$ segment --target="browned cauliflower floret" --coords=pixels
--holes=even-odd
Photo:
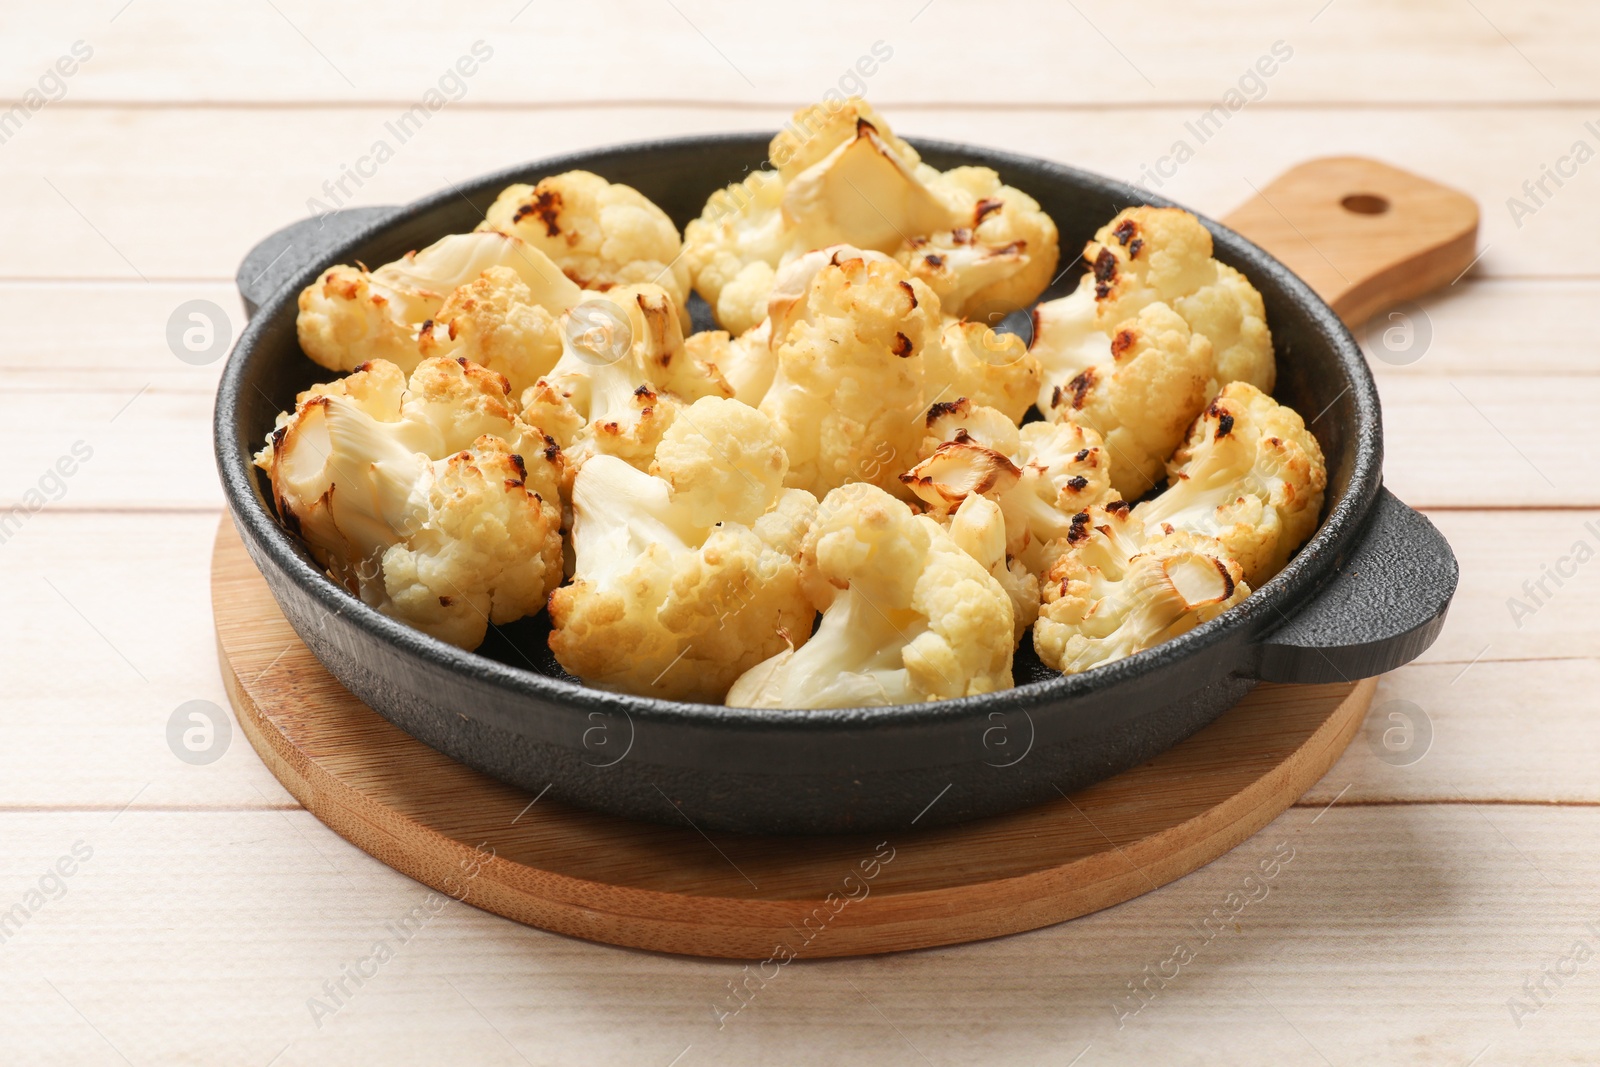
[[[1040,366],[1023,339],[1015,334],[997,331],[981,322],[946,319],[938,345],[928,346],[923,359],[925,391],[933,403],[964,399],[1002,411],[1012,423],[1020,423],[1034,402],[1040,378]]]
[[[1032,198],[1001,183],[989,168],[962,167],[943,174],[926,164],[863,99],[804,107],[771,144],[769,154],[776,171],[759,171],[715,194],[685,232],[685,257],[694,285],[711,306],[721,326],[738,336],[760,323],[768,291],[785,264],[811,250],[839,243],[896,255],[945,300],[945,313],[995,324],[998,315],[1028,305],[1049,283],[1059,255],[1056,228]]]
[[[538,612],[561,577],[560,453],[552,441],[517,420],[504,405],[506,383],[496,374],[448,360],[428,360],[418,367],[408,389],[397,366],[377,362],[343,381],[304,392],[293,415],[284,415],[256,462],[270,474],[275,505],[285,524],[304,541],[330,576],[373,607],[443,640],[470,650],[482,642],[488,627]]]
[[[777,370],[776,356],[772,348],[770,321],[764,317],[759,325],[735,337],[722,330],[698,332],[685,339],[685,351],[692,361],[716,368],[736,399],[751,406],[759,406],[771,386]]]
[[[578,473],[573,488],[575,580],[551,596],[551,649],[566,670],[601,688],[674,699],[719,701],[738,676],[775,652],[808,639],[816,612],[802,592],[798,558],[817,505],[809,493],[781,488],[787,464],[769,419],[733,399],[703,398],[681,412],[663,440],[651,475],[608,455],[593,456]]]
[[[715,368],[686,351],[676,312],[669,295],[657,285],[625,285],[600,293],[589,293],[561,319],[563,354],[551,371],[522,394],[524,419],[547,429],[567,452],[571,471],[576,472],[593,454],[611,454],[641,469],[647,468],[682,402],[705,396],[729,397],[732,391]]]
[[[1213,258],[1212,236],[1194,215],[1176,208],[1128,207],[1102,228],[1085,249],[1086,272],[1073,294],[1036,308],[1034,346],[1045,373],[1038,405],[1046,407],[1050,391],[1095,363],[1105,362],[1115,330],[1153,303],[1165,303],[1186,321],[1192,331],[1210,342],[1214,356],[1207,397],[1232,381],[1245,381],[1268,393],[1275,383],[1275,357],[1261,296],[1239,272]]]
[[[945,205],[957,222],[947,229],[924,235],[914,235],[902,242],[896,257],[938,294],[945,312],[994,325],[1004,314],[1029,306],[1051,282],[1060,258],[1057,226],[1032,197],[1003,183],[992,168],[956,167],[933,178],[929,188]]]
[[[1326,482],[1326,470],[1322,449],[1299,415],[1245,382],[1236,382],[1224,388],[1194,425],[1186,444],[1176,452],[1168,466],[1171,484],[1162,494],[1135,507],[1134,516],[1150,527],[1165,526],[1217,538],[1241,565],[1248,581],[1257,587],[1280,571],[1292,553],[1310,537],[1319,519]]]
[[[1215,539],[1182,532],[1152,531],[1150,536],[1122,501],[1080,512],[1056,562],[1041,576],[1042,608],[1034,629],[1034,646],[1042,662],[1065,673],[1078,673],[1128,656],[1187,632],[1244,599],[1251,592],[1239,565]]]
[[[774,381],[761,402],[761,410],[772,418],[789,459],[788,485],[822,495],[848,482],[863,481],[904,493],[897,475],[914,462],[923,427],[923,350],[937,341],[940,321],[937,299],[922,283],[909,279],[903,267],[883,255],[843,246],[809,253],[784,269],[771,303],[771,346],[778,364]]]
[[[809,708],[886,705],[965,696],[1011,688],[1014,643],[1011,601],[1001,583],[938,524],[869,483],[854,483],[832,491],[818,508],[816,522],[805,544],[806,587],[824,614],[816,634],[800,648],[783,650],[739,678],[726,697],[731,706]]]
[[[517,184],[504,189],[486,214],[479,230],[493,230],[517,236],[549,257],[566,276],[585,289],[604,291],[618,285],[645,283],[659,285],[671,295],[682,327],[687,327],[688,265],[682,260],[680,235],[669,217],[647,197],[628,185],[610,182],[588,171],[572,171],[543,179],[536,185]]]
[[[506,376],[516,396],[552,369],[562,353],[559,308],[554,312],[535,301],[531,291],[515,272],[505,267],[490,267],[477,278],[453,291],[432,320],[424,323],[418,334],[418,348],[425,356],[444,355],[465,359]]]
[[[997,503],[1004,518],[1006,555],[1037,575],[1055,559],[1049,545],[1068,535],[1073,516],[1089,506],[1112,499],[1107,456],[1099,435],[1072,423],[1034,422],[1017,429],[992,410],[961,403],[930,416],[930,429],[946,435],[929,451],[932,436],[924,442],[925,458],[900,477],[938,518],[945,519],[973,495],[981,495]]]
[[[1091,365],[1052,392],[1047,412],[1053,420],[1074,422],[1101,435],[1109,457],[1111,486],[1124,499],[1136,499],[1160,482],[1165,461],[1180,444],[1189,425],[1205,405],[1211,364],[1210,346],[1204,337],[1192,333],[1184,320],[1164,304],[1147,305],[1138,315],[1118,328],[1111,343],[1109,362]]]
[[[340,265],[331,268],[299,294],[297,325],[298,338],[305,355],[325,367],[346,372],[369,360],[384,359],[409,372],[423,357],[450,353],[432,334],[428,351],[419,344],[419,334],[441,311],[452,291],[479,278],[489,268],[502,267],[514,272],[526,290],[526,298],[555,316],[577,301],[580,292],[542,252],[517,239],[494,233],[451,235],[369,273],[363,268]]]

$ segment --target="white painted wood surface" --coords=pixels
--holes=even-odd
[[[18,100],[79,39],[95,52],[0,148],[0,296],[13,311],[0,352],[0,507],[19,502],[79,440],[94,453],[0,548],[0,666],[8,730],[0,770],[0,914],[27,896],[77,841],[93,851],[0,946],[0,1060],[21,1063],[872,1063],[1593,1063],[1600,1054],[1600,724],[1600,562],[1590,561],[1522,618],[1507,604],[1582,541],[1600,550],[1600,349],[1588,324],[1600,300],[1600,169],[1587,163],[1517,224],[1506,203],[1582,139],[1600,149],[1599,14],[1584,5],[1477,0],[1399,6],[1375,0],[1097,6],[911,0],[868,9],[827,0],[786,15],[684,0],[559,7],[515,0],[469,11],[418,5],[102,3],[0,7],[0,97]],[[351,202],[392,203],[512,161],[593,145],[686,132],[770,128],[884,40],[895,52],[865,83],[900,132],[993,144],[1134,178],[1279,39],[1295,54],[1162,191],[1218,215],[1290,164],[1319,153],[1368,153],[1466,189],[1484,206],[1483,259],[1449,292],[1422,302],[1430,347],[1405,367],[1376,361],[1388,432],[1387,483],[1441,525],[1463,562],[1462,586],[1443,637],[1420,661],[1383,680],[1365,737],[1303,802],[1235,853],[1160,892],[1084,920],[1001,941],[883,959],[796,964],[720,1031],[710,1011],[740,967],[588,946],[451,904],[318,1027],[306,1003],[427,894],[325,830],[281,790],[241,739],[214,765],[185,766],[166,747],[167,718],[187,700],[224,701],[209,628],[207,555],[222,503],[210,456],[209,415],[218,366],[190,367],[167,350],[166,318],[184,300],[209,299],[244,323],[229,279],[251,242],[287,221],[477,39],[495,54]],[[1119,1028],[1130,990],[1281,841],[1296,851],[1278,878]],[[1377,758],[1389,712],[1423,713],[1433,736],[1422,760],[1400,767]],[[1597,958],[1564,964],[1581,940]]]

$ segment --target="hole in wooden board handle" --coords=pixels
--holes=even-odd
[[[1332,157],[1308,161],[1286,172],[1221,221],[1276,256],[1320,294],[1349,326],[1356,327],[1384,308],[1453,283],[1474,261],[1479,213],[1476,201],[1461,192],[1375,160],[1358,157]]]

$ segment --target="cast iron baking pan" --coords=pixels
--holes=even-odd
[[[215,446],[228,505],[246,546],[295,630],[333,675],[376,711],[435,749],[501,780],[575,804],[623,816],[735,832],[809,834],[930,826],[1000,813],[1056,797],[1135,766],[1201,729],[1262,681],[1316,684],[1352,680],[1388,671],[1420,655],[1438,634],[1457,581],[1457,562],[1437,529],[1382,488],[1382,428],[1377,393],[1360,349],[1331,309],[1278,261],[1233,232],[1209,220],[1218,258],[1242,271],[1263,295],[1279,361],[1276,396],[1306,416],[1329,461],[1327,502],[1319,530],[1283,571],[1226,614],[1169,643],[1073,677],[1043,668],[1024,641],[1013,691],[910,706],[812,711],[754,710],[664,701],[587,689],[563,673],[548,650],[545,615],[499,628],[475,654],[447,645],[375,612],[329,580],[273,515],[267,481],[249,459],[299,390],[331,375],[301,354],[295,335],[296,294],[333,263],[379,264],[475,225],[503,186],[580,168],[635,186],[682,225],[698,214],[709,194],[763,163],[770,134],[673,139],[586,152],[511,168],[441,191],[404,208],[366,208],[297,224],[263,241],[240,270],[240,289],[252,316],[224,368],[215,411]],[[1036,198],[1059,225],[1064,265],[1103,222],[1127,205],[1169,203],[1134,187],[1051,162],[964,145],[913,140],[932,166],[985,165]],[[1058,279],[1047,299],[1077,284],[1077,266]]]

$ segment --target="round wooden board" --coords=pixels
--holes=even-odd
[[[752,959],[862,955],[964,942],[1039,928],[1123,902],[1189,873],[1239,844],[1288,807],[1329,769],[1361,727],[1376,682],[1303,687],[1263,684],[1210,727],[1149,763],[1056,802],[966,825],[869,836],[809,838],[740,836],[636,822],[576,809],[499,783],[447,758],[394,727],[341,687],[295,636],[225,517],[213,550],[212,593],[222,673],[243,731],[281,783],[324,824],[383,863],[450,896],[526,924],[586,939],[671,953]]]

